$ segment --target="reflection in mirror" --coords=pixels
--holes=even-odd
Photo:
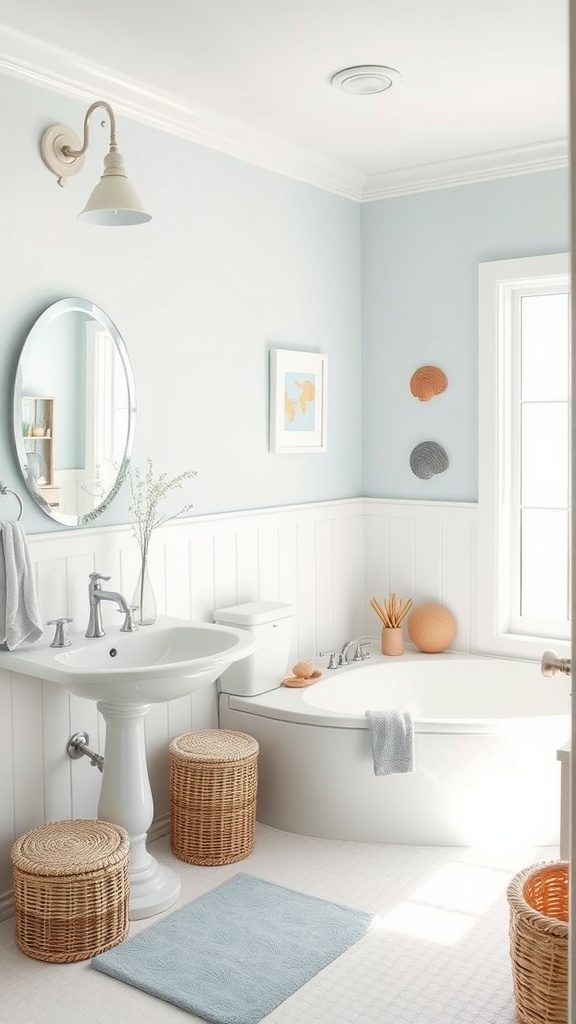
[[[14,437],[20,466],[28,489],[41,509],[57,522],[72,526],[90,522],[106,509],[121,485],[129,463],[135,429],[135,394],[133,376],[125,344],[118,330],[104,311],[85,299],[68,298],[51,305],[37,320],[25,340],[17,370],[14,393]]]

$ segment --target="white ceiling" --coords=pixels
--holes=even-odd
[[[0,0],[0,69],[15,74],[35,75],[46,84],[117,103],[122,112],[358,199],[418,188],[418,183],[432,182],[432,188],[458,181],[566,164],[568,125],[568,0],[98,0],[97,5],[71,0]],[[372,96],[350,96],[329,86],[330,75],[341,68],[363,63],[388,65],[400,71],[403,80],[388,92]]]

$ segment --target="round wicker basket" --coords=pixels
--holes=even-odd
[[[20,950],[32,958],[53,963],[66,963],[88,959],[118,944],[128,933],[129,869],[129,835],[123,828],[105,821],[76,819],[51,822],[27,832],[13,844],[12,853],[15,922],[15,941]]]
[[[554,862],[549,864],[531,866],[518,873],[509,884],[507,894],[510,911],[510,950],[515,998],[518,1017],[522,1024],[568,1024],[568,913],[569,867],[568,862]]]
[[[170,831],[172,852],[181,860],[198,865],[216,865],[229,864],[245,858],[253,850],[255,836],[258,742],[247,734],[230,730],[216,729],[186,733],[174,739],[169,745],[170,765]]]

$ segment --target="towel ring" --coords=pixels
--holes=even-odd
[[[0,495],[5,496],[8,494],[12,494],[16,499],[18,503],[19,507],[19,511],[15,521],[20,521],[22,517],[23,513],[23,505],[21,500],[18,494],[5,486],[0,482]]]

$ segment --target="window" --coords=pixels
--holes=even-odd
[[[570,641],[570,280],[567,254],[480,264],[479,271],[479,523],[479,646],[484,650],[520,657],[538,657],[546,640]]]

